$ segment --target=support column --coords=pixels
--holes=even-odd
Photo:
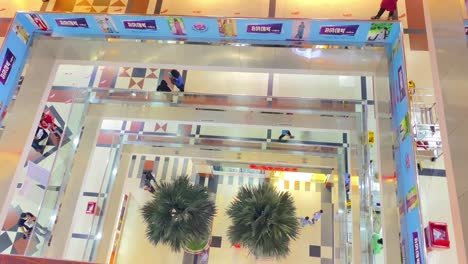
[[[459,0],[426,0],[424,4],[425,18],[428,36],[429,48],[435,93],[441,133],[443,142],[443,147],[450,201],[452,212],[453,226],[455,235],[452,239],[452,246],[456,246],[458,258],[458,263],[467,264],[468,242],[468,179],[467,175],[468,165],[466,158],[468,154],[468,106],[467,102],[468,94],[467,84],[468,80],[468,50],[464,32],[462,5]]]
[[[62,200],[61,207],[57,216],[58,221],[54,228],[52,242],[46,254],[50,258],[54,258],[61,259],[65,253],[68,240],[71,238],[71,229],[77,203],[91,157],[95,147],[101,122],[101,118],[94,116],[87,116],[85,121],[83,133],[76,153],[74,159],[69,182],[68,182],[65,193]]]
[[[55,58],[51,53],[48,47],[37,41],[31,50],[31,58],[29,62],[29,70],[22,84],[21,90],[16,99],[14,107],[10,109],[7,118],[4,123],[5,129],[0,139],[0,203],[1,207],[0,224],[3,224],[10,206],[12,197],[16,189],[16,184],[20,176],[28,156],[33,138],[43,110],[54,75],[51,76],[51,72],[56,73],[52,70],[55,66]]]

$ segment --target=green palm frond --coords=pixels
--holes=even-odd
[[[149,241],[156,245],[159,243],[169,245],[173,251],[180,251],[182,245],[194,239],[203,238],[208,237],[212,224],[213,218],[216,213],[216,208],[214,202],[210,200],[206,187],[191,184],[187,176],[177,178],[174,182],[166,183],[158,183],[152,200],[146,203],[141,210],[144,220],[147,225],[146,234]]]
[[[296,210],[292,196],[286,192],[280,192],[267,183],[257,186],[248,186],[242,187],[226,212],[232,221],[232,225],[228,228],[228,236],[232,244],[238,243],[247,248],[257,256],[285,257],[290,253],[289,246],[290,241],[296,239],[298,235],[299,223],[296,217]]]

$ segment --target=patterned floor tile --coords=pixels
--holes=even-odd
[[[130,84],[131,77],[118,77],[116,80],[116,82],[114,88],[123,89],[128,89]]]
[[[75,6],[92,6],[92,0],[79,0],[76,4]]]
[[[94,0],[93,3],[94,6],[109,6],[111,1],[112,0]]]
[[[331,255],[333,255],[333,251],[332,247],[322,246],[321,247],[321,257],[323,258],[330,259],[334,256]]]
[[[128,2],[128,0],[125,1],[125,2],[121,0],[111,0],[110,2],[110,6],[115,7],[123,7],[127,6]]]
[[[145,78],[144,80],[143,87],[142,89],[146,91],[156,91],[158,84],[158,79],[150,78]]]
[[[157,132],[167,132],[167,125],[169,124],[165,123],[156,123],[154,131]]]
[[[152,78],[157,79],[159,75],[159,70],[155,68],[147,68],[146,70],[146,74],[145,78]]]
[[[122,77],[131,77],[132,68],[130,67],[120,67],[119,70],[119,75],[117,76]]]
[[[309,256],[312,257],[319,257],[320,259],[321,255],[321,246],[310,245],[309,248]]]
[[[133,68],[131,76],[132,77],[144,78],[146,77],[146,73],[147,69],[145,68]]]
[[[142,78],[131,77],[129,84],[130,85],[126,88],[133,89],[138,89],[142,90],[146,79]]]
[[[7,232],[3,232],[0,236],[0,253],[8,253],[10,252],[6,252],[9,248],[11,252],[11,247],[13,243],[13,242],[9,236]]]

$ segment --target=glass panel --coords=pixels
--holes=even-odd
[[[93,261],[102,235],[102,231],[105,219],[105,212],[107,212],[106,208],[108,205],[109,199],[115,180],[117,174],[121,151],[121,145],[123,141],[123,135],[117,135],[113,137],[112,143],[109,147],[110,149],[108,157],[104,176],[100,184],[99,192],[99,196],[96,203],[97,211],[93,218],[88,238],[82,260],[89,261]]]
[[[68,117],[65,117],[63,128],[56,128],[59,138],[57,149],[54,154],[54,158],[50,167],[45,162],[46,169],[50,168],[50,174],[43,195],[39,200],[40,204],[38,210],[37,220],[27,245],[25,255],[34,256],[43,256],[44,253],[50,239],[57,215],[60,198],[62,197],[70,175],[70,169],[72,165],[75,152],[80,139],[81,131],[83,123],[83,118],[88,106],[88,94],[86,90],[74,90],[67,104],[69,107]],[[59,107],[59,105],[54,106]]]
[[[176,105],[180,106],[189,105],[207,106],[227,108],[234,108],[235,110],[244,111],[251,109],[260,109],[285,110],[296,111],[301,110],[310,113],[321,111],[326,111],[328,115],[340,115],[354,113],[357,105],[361,105],[365,103],[363,100],[342,100],[340,99],[334,100],[314,98],[296,98],[278,97],[256,96],[228,95],[199,94],[191,93],[180,93],[162,92],[142,91],[123,89],[76,88],[70,87],[66,89],[87,89],[92,92],[91,99],[91,103],[123,103],[127,104],[138,103],[146,103],[154,105],[158,103],[170,105]]]

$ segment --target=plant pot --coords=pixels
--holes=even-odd
[[[187,243],[186,242],[183,246],[184,251],[189,254],[193,254],[196,255],[201,253],[208,249],[210,246],[211,240],[211,236],[210,236],[205,239],[201,239],[197,241],[191,241]]]

